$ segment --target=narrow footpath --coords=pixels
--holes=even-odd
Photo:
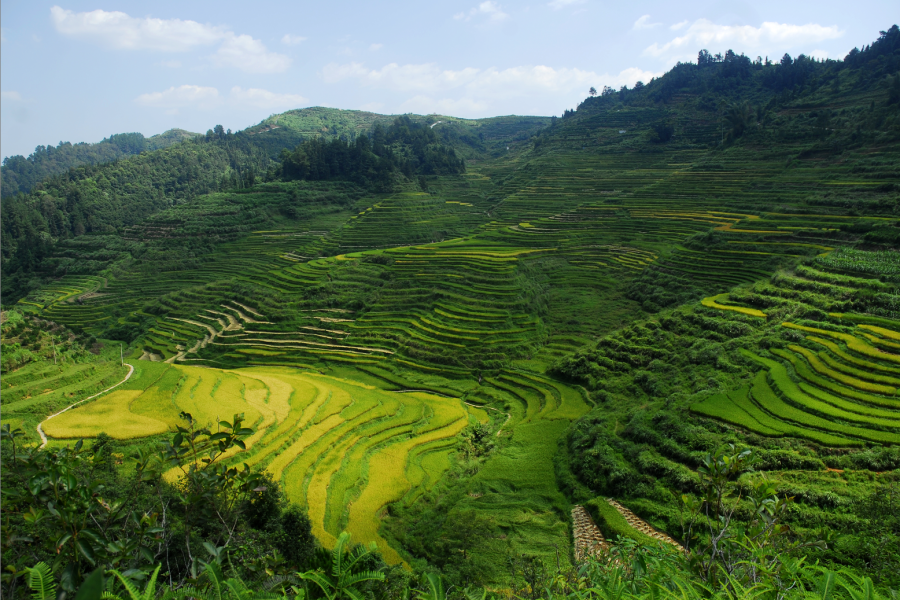
[[[39,448],[44,448],[48,442],[48,440],[42,429],[42,425],[49,420],[63,413],[80,404],[97,397],[110,391],[126,382],[132,375],[134,371],[134,367],[130,364],[125,365],[129,367],[129,371],[123,380],[114,385],[109,388],[73,404],[54,414],[49,416],[40,423],[38,425],[36,429],[42,441],[42,442]]]

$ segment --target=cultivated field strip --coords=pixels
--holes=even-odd
[[[703,303],[714,310],[738,311],[766,320],[766,313],[777,311],[789,302],[799,302],[821,315],[818,320],[798,319],[779,323],[783,335],[792,341],[768,349],[767,356],[744,349],[743,354],[762,369],[748,388],[714,396],[691,407],[695,412],[723,420],[763,435],[800,437],[828,446],[859,446],[871,443],[889,445],[900,443],[900,345],[890,346],[900,335],[900,321],[869,315],[857,315],[849,311],[855,291],[865,290],[888,308],[896,300],[891,288],[879,279],[852,274],[853,268],[835,269],[836,260],[824,253],[815,264],[799,267],[791,274],[781,274],[741,292],[733,292],[719,302]],[[856,272],[865,272],[869,265],[859,265]]]
[[[821,179],[813,163],[785,172],[780,162],[758,155],[737,153],[713,168],[698,161],[703,151],[673,147],[651,157],[615,149],[600,154],[586,151],[584,137],[563,135],[551,151],[508,162],[476,164],[464,177],[440,177],[431,193],[402,191],[373,200],[343,223],[320,218],[321,227],[306,225],[254,231],[252,222],[235,229],[237,204],[212,194],[205,209],[178,206],[128,233],[142,240],[215,232],[224,242],[192,270],[168,270],[164,261],[152,274],[130,271],[110,281],[69,275],[23,301],[23,306],[69,326],[96,334],[153,320],[156,324],[143,328],[137,357],[223,368],[259,365],[375,365],[383,363],[426,371],[462,374],[471,371],[470,357],[477,356],[483,365],[539,356],[548,363],[578,344],[576,332],[555,326],[550,334],[528,306],[529,291],[521,289],[522,266],[546,263],[547,285],[561,298],[602,294],[650,269],[693,280],[698,286],[718,292],[767,277],[786,263],[832,250],[832,235],[845,226],[866,227],[884,219],[848,216],[828,211],[761,211],[776,199],[781,206],[835,182]],[[293,319],[268,317],[281,311],[236,290],[246,283],[300,299]],[[711,231],[721,237],[721,243],[701,249],[689,243],[691,236]],[[620,134],[614,125],[602,126],[599,141],[601,147]],[[837,173],[842,186],[867,183],[848,171]],[[645,110],[628,115],[604,115],[611,121],[648,118]],[[314,310],[345,309],[339,317]],[[324,298],[347,298],[336,306]],[[233,302],[258,312],[257,318]]]
[[[240,412],[256,431],[247,441],[247,451],[231,453],[229,460],[266,469],[278,480],[289,498],[307,507],[316,537],[327,545],[346,529],[360,542],[376,541],[391,563],[402,560],[379,534],[380,513],[387,504],[421,495],[438,481],[451,464],[448,456],[455,450],[455,437],[469,422],[467,410],[460,400],[419,392],[397,394],[347,380],[283,368],[257,368],[226,370],[162,364],[149,365],[138,360],[139,378],[87,404],[75,408],[46,423],[46,434],[55,439],[91,438],[102,432],[123,440],[172,431],[176,424],[186,424],[180,414],[186,412],[201,426],[211,426]]]

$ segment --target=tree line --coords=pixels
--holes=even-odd
[[[457,156],[454,149],[442,143],[432,128],[425,124],[412,121],[407,115],[398,118],[386,128],[378,122],[373,128],[371,138],[364,133],[351,140],[335,138],[328,142],[321,138],[309,139],[297,146],[293,151],[282,150],[281,163],[274,174],[286,180],[304,179],[308,180],[347,179],[363,185],[374,185],[378,190],[386,191],[390,188],[393,177],[398,174],[410,179],[418,175],[447,175],[465,172],[465,160]]]
[[[85,164],[94,165],[111,162],[147,151],[162,149],[197,135],[180,129],[173,129],[163,133],[147,138],[140,133],[129,133],[115,134],[97,143],[79,143],[61,142],[57,145],[38,145],[32,154],[27,157],[15,155],[4,158],[0,173],[0,193],[3,197],[30,192],[35,185],[47,178]]]

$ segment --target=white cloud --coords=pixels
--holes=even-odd
[[[681,29],[688,25],[690,22],[689,20],[685,20],[678,23],[676,23],[670,26],[669,29],[673,31],[676,31]]]
[[[453,16],[455,20],[460,20],[469,21],[477,17],[485,17],[488,21],[497,22],[502,21],[509,17],[508,13],[503,12],[501,5],[493,0],[485,0],[467,12],[461,12]]]
[[[369,46],[369,50],[372,51],[376,51],[380,50],[383,46],[383,44],[381,43],[374,43]]]
[[[266,109],[285,109],[296,108],[308,102],[306,98],[300,95],[294,94],[274,93],[267,90],[255,88],[250,88],[245,90],[237,86],[231,89],[229,100],[234,103],[245,106],[249,106]]]
[[[18,102],[23,100],[20,94],[16,91],[2,91],[0,94],[0,100],[9,101],[13,101]]]
[[[808,55],[815,58],[819,60],[824,60],[828,58],[828,51],[820,49],[816,49],[808,53]]]
[[[422,114],[465,115],[478,114],[485,112],[488,108],[488,103],[467,98],[455,99],[447,98],[437,99],[427,95],[418,95],[402,103],[400,107],[401,112],[410,112]]]
[[[291,59],[284,55],[268,51],[262,42],[254,39],[248,35],[241,35],[229,34],[214,56],[213,61],[216,65],[234,67],[246,72],[255,73],[275,73],[282,72],[288,69],[291,63]]]
[[[181,107],[209,108],[219,103],[219,93],[216,88],[191,85],[182,85],[178,87],[171,87],[161,92],[146,93],[139,96],[135,99],[136,103],[143,106],[175,109]]]
[[[210,45],[222,39],[226,32],[221,28],[188,20],[148,18],[134,18],[123,12],[98,10],[88,12],[76,13],[54,5],[50,10],[53,24],[58,32],[71,37],[94,40],[116,49],[146,49],[169,52],[180,52],[189,50],[197,46]]]
[[[683,35],[663,44],[654,43],[644,50],[644,55],[661,58],[671,63],[681,60],[693,60],[700,49],[705,48],[715,51],[731,48],[738,52],[766,52],[774,55],[789,48],[839,38],[845,33],[836,26],[824,26],[816,24],[795,25],[772,22],[765,22],[759,27],[718,25],[706,19],[699,19],[691,24]]]
[[[185,52],[201,46],[220,45],[212,60],[217,66],[229,66],[251,73],[273,73],[285,71],[291,65],[291,59],[284,55],[268,51],[262,42],[247,35],[240,35],[220,27],[188,20],[132,17],[123,12],[98,10],[78,13],[55,6],[51,8],[51,20],[59,33],[75,38],[91,40],[115,49],[148,50],[167,52]],[[304,38],[285,36],[291,43],[297,43]]]
[[[147,107],[166,109],[166,114],[178,114],[178,109],[196,109],[207,110],[225,105],[237,108],[254,108],[270,110],[295,108],[308,103],[308,99],[298,94],[277,93],[258,88],[243,89],[239,86],[232,87],[228,96],[222,96],[216,88],[193,85],[183,85],[176,87],[172,87],[160,92],[145,93],[134,99],[135,103]]]
[[[635,21],[633,25],[632,30],[637,30],[650,29],[661,25],[661,23],[650,23],[650,15],[648,14],[642,16]]]
[[[436,88],[449,89],[469,82],[479,73],[479,69],[469,68],[458,71],[441,70],[435,63],[398,65],[397,63],[391,63],[379,69],[368,69],[361,63],[353,63],[342,65],[332,63],[325,66],[321,74],[326,83],[334,83],[346,79],[358,79],[363,85],[380,87],[398,91],[428,91]]]
[[[168,61],[163,61],[157,64],[161,66],[169,68],[180,68],[182,65],[181,61],[177,60],[170,60]]]
[[[554,0],[550,2],[546,5],[555,10],[559,10],[564,8],[568,6],[572,6],[582,4],[586,2],[586,0]]]
[[[290,35],[291,34],[286,34],[281,38],[281,43],[288,45],[296,45],[301,43],[307,39],[306,37]]]
[[[401,65],[394,63],[372,70],[359,62],[344,65],[332,64],[326,66],[320,74],[327,83],[336,83],[349,80],[369,88],[411,93],[411,97],[398,107],[403,111],[428,112],[463,115],[485,115],[491,110],[509,110],[509,106],[536,106],[557,105],[561,102],[577,102],[585,97],[590,86],[601,88],[604,84],[617,88],[623,85],[633,86],[639,80],[646,82],[660,74],[633,68],[627,69],[616,75],[600,74],[575,68],[555,68],[543,65],[518,66],[502,69],[497,68],[446,70],[433,63]]]

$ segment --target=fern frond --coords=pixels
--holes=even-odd
[[[156,587],[157,579],[159,572],[161,568],[161,564],[156,567],[142,594],[142,600],[154,600],[156,595]]]
[[[119,579],[129,596],[130,600],[142,600],[143,596],[138,590],[132,581],[117,570],[112,570],[111,572],[115,577]]]
[[[26,569],[29,571],[28,585],[32,592],[32,596],[33,600],[55,600],[56,596],[56,583],[53,577],[50,567],[44,562],[39,562],[34,567]]]

